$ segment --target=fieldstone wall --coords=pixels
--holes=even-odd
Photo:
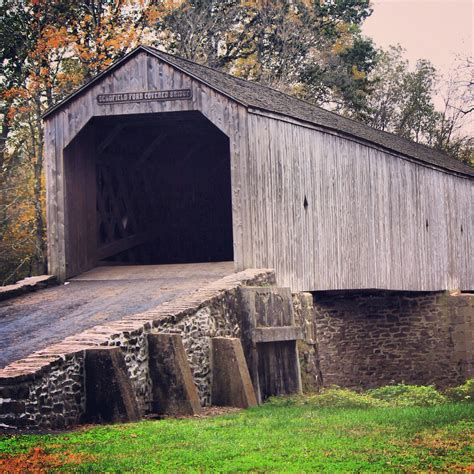
[[[300,293],[293,295],[295,323],[303,329],[303,340],[298,342],[304,391],[316,391],[322,386],[336,385],[355,388],[367,388],[401,381],[417,384],[435,384],[441,387],[457,384],[473,376],[474,295],[467,294],[378,292],[368,293]],[[154,309],[101,326],[97,326],[35,353],[0,370],[0,430],[11,427],[32,428],[65,428],[81,423],[85,413],[84,359],[87,348],[102,346],[119,346],[122,351],[141,414],[149,413],[152,390],[148,366],[148,332],[180,333],[202,406],[209,405],[211,400],[211,337],[241,337],[238,320],[241,307],[239,288],[243,286],[264,286],[276,284],[272,270],[248,270],[226,277],[192,293],[163,304]]]
[[[96,326],[37,352],[0,370],[0,430],[14,428],[46,428],[59,429],[76,425],[84,421],[85,407],[85,376],[84,361],[87,348],[102,346],[117,346],[121,348],[142,416],[150,411],[151,383],[148,368],[148,344],[146,335],[151,332],[171,332],[181,334],[195,383],[203,406],[210,405],[211,389],[211,372],[210,368],[211,346],[211,336],[239,336],[238,318],[239,288],[243,286],[263,286],[275,284],[275,276],[272,270],[250,269],[223,278],[192,293],[163,304],[152,310],[130,316],[106,325]]]
[[[60,429],[78,423],[85,408],[84,367],[84,351],[59,357],[45,369],[36,372],[3,379],[0,388],[0,429],[11,427],[27,428],[37,426]]]
[[[146,335],[150,332],[176,333],[182,336],[183,343],[200,399],[202,406],[209,406],[211,398],[211,371],[210,366],[211,338],[221,336],[238,337],[240,333],[237,318],[237,309],[236,309],[238,293],[236,287],[213,298],[205,305],[195,310],[179,313],[173,317],[159,319],[154,322],[153,327],[146,326],[130,333],[126,331],[112,336],[104,345],[121,347],[124,354],[131,381],[134,387],[138,403],[142,413],[147,413],[149,409],[149,402],[152,398],[152,391],[148,365],[148,347]]]
[[[474,295],[463,294],[451,295],[444,293],[412,293],[388,292],[332,294],[326,293],[314,293],[313,308],[308,302],[304,312],[306,320],[313,318],[312,336],[317,344],[317,357],[304,347],[302,352],[303,358],[316,359],[315,364],[320,366],[318,374],[325,386],[336,385],[354,388],[366,388],[399,382],[415,384],[433,384],[443,387],[460,383],[473,376]]]

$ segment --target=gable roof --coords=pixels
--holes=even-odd
[[[378,130],[364,124],[329,111],[255,82],[247,81],[180,57],[169,54],[148,46],[140,46],[111,66],[65,99],[46,111],[43,117],[51,115],[102,78],[117,68],[131,57],[142,50],[169,64],[248,108],[253,108],[282,115],[353,137],[382,147],[409,157],[417,161],[448,171],[474,178],[474,168],[457,160],[442,152],[390,133]]]

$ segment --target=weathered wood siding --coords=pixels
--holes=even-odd
[[[94,223],[88,221],[88,210],[93,209],[95,178],[90,159],[91,151],[88,140],[80,144],[73,141],[93,117],[185,111],[199,111],[229,137],[231,164],[234,257],[236,269],[266,267],[275,268],[280,285],[299,291],[376,288],[381,289],[424,291],[459,288],[463,290],[474,290],[474,262],[473,181],[403,159],[379,148],[270,113],[249,113],[245,107],[148,53],[140,51],[48,117],[45,122],[45,146],[47,190],[48,251],[50,272],[64,278],[88,269],[94,262],[92,235],[95,231]],[[96,99],[98,94],[187,88],[192,89],[192,99],[157,102],[98,105]]]
[[[94,152],[94,128],[89,124],[81,131],[76,140],[72,141],[64,151],[64,159],[68,161],[68,166],[64,167],[64,178],[66,193],[64,197],[65,214],[65,252],[69,275],[76,275],[95,266],[97,255],[97,231],[96,208],[96,168]]]
[[[248,241],[243,235],[243,229],[250,227],[245,223],[250,221],[250,216],[245,213],[246,181],[248,174],[245,168],[247,164],[247,112],[245,108],[196,80],[173,68],[164,62],[144,52],[139,52],[112,72],[57,112],[49,116],[45,121],[45,145],[47,192],[47,213],[49,272],[63,279],[76,273],[80,266],[76,260],[81,258],[77,253],[76,257],[66,250],[66,241],[75,236],[67,228],[71,220],[67,215],[67,210],[73,208],[67,204],[68,194],[65,177],[65,158],[64,150],[92,118],[104,116],[185,111],[198,110],[229,137],[231,162],[234,256],[237,269],[242,269],[242,254],[250,252],[245,248]],[[157,102],[99,105],[96,99],[98,94],[158,90],[185,89],[192,89],[192,99]],[[71,249],[77,244],[67,244]],[[82,267],[80,271],[87,269]]]
[[[287,120],[251,113],[248,122],[250,147],[249,168],[251,216],[251,253],[245,255],[245,266],[275,268],[279,285],[289,285],[293,290],[382,289],[424,291],[451,289],[473,290],[474,286],[474,220],[473,215],[474,181],[416,164],[371,146]]]

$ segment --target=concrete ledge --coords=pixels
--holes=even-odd
[[[261,343],[283,341],[299,340],[302,339],[302,329],[298,327],[294,326],[282,326],[280,327],[262,327],[256,328],[252,330],[252,341],[255,343]]]
[[[20,295],[26,293],[36,291],[43,288],[57,284],[57,280],[55,276],[49,275],[42,275],[40,276],[28,277],[14,284],[5,286],[0,286],[0,301],[6,300]]]

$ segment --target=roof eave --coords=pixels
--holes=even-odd
[[[45,111],[41,118],[44,120],[48,119],[66,106],[70,102],[84,93],[101,79],[114,71],[131,58],[141,52],[148,54],[164,62],[173,68],[180,71],[184,74],[205,85],[213,90],[250,110],[257,109],[264,111],[271,114],[275,114],[321,128],[363,141],[385,149],[401,157],[405,156],[411,161],[426,165],[425,161],[414,156],[403,153],[396,149],[388,146],[384,146],[376,142],[371,141],[357,135],[352,135],[337,128],[322,125],[274,110],[246,103],[242,98],[234,95],[197,75],[173,61],[166,58],[167,54],[151,47],[140,45],[93,78],[88,82],[62,100]],[[458,171],[432,163],[428,167],[466,178],[474,179],[473,175],[467,172]],[[183,58],[177,58],[185,61]]]
[[[43,120],[54,114],[64,107],[68,103],[77,97],[81,95],[88,89],[101,79],[107,75],[115,70],[125,62],[137,54],[141,51],[144,51],[144,47],[140,45],[115,62],[103,71],[95,76],[89,81],[73,92],[56,104],[50,107],[43,113],[41,117]]]
[[[70,94],[62,100],[45,111],[41,117],[43,120],[53,115],[61,109],[67,104],[85,92],[97,82],[104,77],[115,70],[132,57],[140,52],[144,52],[153,56],[160,60],[165,62],[170,66],[178,70],[218,92],[224,95],[234,101],[246,107],[249,106],[245,102],[223,90],[184,69],[170,61],[165,57],[159,54],[159,52],[146,46],[140,45],[120,59],[115,62],[105,70],[95,76],[88,82]]]

